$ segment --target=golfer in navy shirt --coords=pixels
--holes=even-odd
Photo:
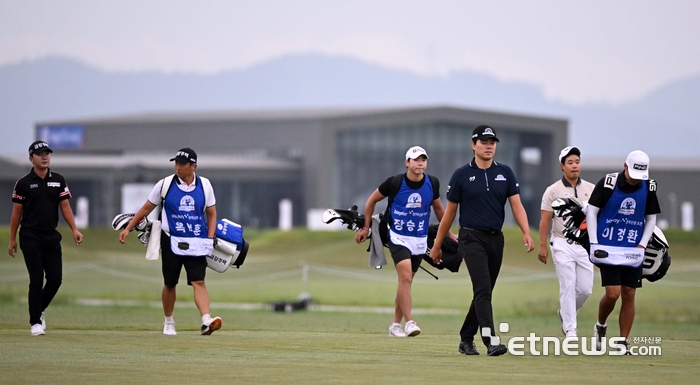
[[[442,241],[452,225],[459,206],[459,251],[466,263],[472,282],[474,296],[460,332],[459,352],[468,355],[478,355],[473,338],[481,327],[482,341],[487,346],[487,355],[496,356],[504,354],[507,350],[506,346],[500,343],[495,333],[492,308],[492,292],[501,267],[503,257],[504,239],[501,229],[505,218],[505,202],[509,201],[515,220],[523,234],[523,241],[528,253],[534,249],[534,243],[530,233],[526,212],[520,199],[518,182],[509,166],[493,161],[498,141],[494,128],[483,124],[474,130],[472,137],[472,147],[474,154],[472,161],[456,170],[452,176],[447,189],[447,206],[439,228],[430,256],[436,263],[440,263]]]

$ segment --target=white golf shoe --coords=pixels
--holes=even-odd
[[[405,332],[405,334],[409,337],[418,336],[421,332],[421,330],[413,320],[409,321],[407,321],[404,328]]]
[[[35,324],[31,326],[31,335],[34,336],[44,335],[46,334],[44,329],[41,324]]]
[[[176,335],[175,324],[174,322],[166,322],[164,323],[163,334],[166,335]]]
[[[392,323],[392,324],[389,328],[389,335],[392,337],[406,337],[406,334],[403,329],[399,323]]]

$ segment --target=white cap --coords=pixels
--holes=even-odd
[[[560,153],[559,158],[560,163],[563,163],[563,159],[572,154],[579,156],[581,155],[580,151],[577,147],[573,146],[568,146],[563,149]]]
[[[416,146],[409,148],[407,152],[406,153],[406,160],[411,159],[416,159],[422,155],[425,155],[427,159],[428,158],[429,158],[426,151],[421,147],[419,146]]]
[[[627,165],[629,176],[634,179],[643,180],[649,180],[649,158],[647,154],[639,150],[635,150],[630,153],[627,157],[625,164]]]

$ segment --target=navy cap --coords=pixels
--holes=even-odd
[[[478,140],[486,140],[493,139],[498,142],[500,140],[496,136],[495,130],[491,127],[487,125],[480,125],[474,129],[472,137],[472,141],[475,142]]]
[[[39,140],[37,140],[30,145],[28,151],[30,156],[34,154],[39,154],[46,151],[50,153],[54,152],[53,151],[46,142]]]

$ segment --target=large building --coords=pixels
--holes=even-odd
[[[442,195],[453,171],[472,159],[471,132],[482,123],[494,127],[500,139],[496,159],[512,167],[521,185],[521,197],[533,227],[537,227],[541,195],[545,188],[561,174],[556,161],[559,150],[567,144],[567,120],[482,111],[449,107],[410,107],[404,108],[340,109],[203,113],[158,113],[104,118],[38,122],[36,126],[37,138],[45,140],[53,147],[52,168],[65,174],[74,197],[84,196],[89,200],[90,225],[106,226],[122,208],[124,186],[137,184],[150,185],[172,172],[171,156],[181,147],[192,147],[199,155],[198,173],[212,180],[216,195],[218,214],[248,226],[275,227],[278,223],[278,204],[283,199],[290,199],[293,205],[293,223],[297,226],[305,226],[307,210],[317,208],[347,208],[354,204],[362,208],[367,197],[388,176],[405,171],[403,159],[406,150],[413,145],[423,146],[430,156],[428,172],[441,180]],[[26,156],[0,158],[0,196],[8,197],[0,207],[0,222],[8,223],[12,207],[9,201],[13,182],[31,168]]]

